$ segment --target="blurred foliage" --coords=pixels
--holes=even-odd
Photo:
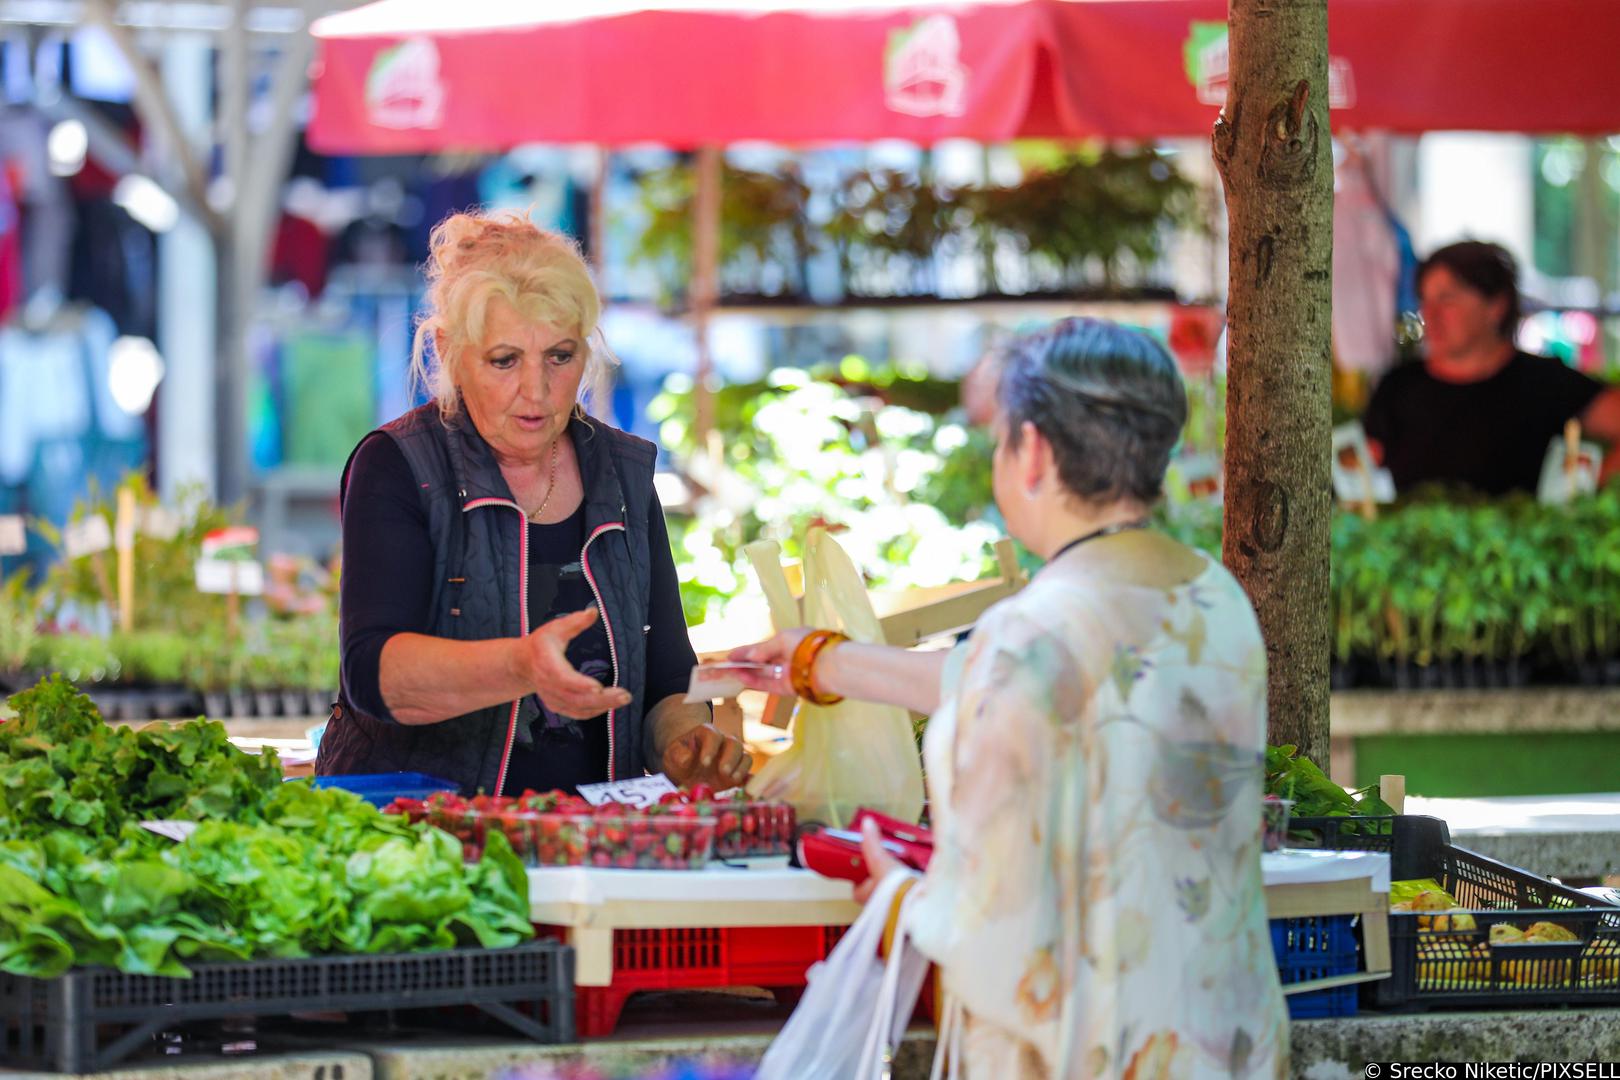
[[[234,639],[227,633],[227,597],[197,592],[194,573],[204,535],[236,521],[238,516],[208,502],[196,488],[184,490],[167,515],[175,530],[173,537],[135,531],[135,628],[106,634],[99,631],[115,621],[116,552],[111,550],[56,562],[37,589],[30,589],[23,574],[0,583],[0,672],[58,671],[79,684],[187,685],[201,691],[232,689],[329,689],[337,687],[339,655],[336,610],[337,575],[304,560],[272,557],[265,600],[243,615]],[[94,493],[71,513],[70,526],[99,514],[116,536],[115,497],[102,502]],[[131,474],[120,486],[134,492],[140,522],[162,507],[141,476]],[[62,531],[40,521],[35,526],[60,549]]]
[[[990,545],[1003,533],[984,513],[990,505],[988,435],[972,432],[948,406],[956,400],[956,384],[889,370],[875,371],[860,357],[849,357],[838,365],[812,372],[779,368],[760,383],[725,387],[715,396],[716,430],[729,433],[721,445],[724,470],[714,489],[699,494],[695,516],[671,515],[671,534],[689,622],[696,623],[717,612],[727,600],[755,586],[741,547],[761,537],[779,541],[786,559],[800,558],[805,534],[810,525],[828,526],[872,586],[902,588],[980,577],[995,567]],[[693,413],[690,380],[672,379],[650,407],[650,416],[661,424],[661,442],[682,461],[691,462],[698,450],[688,419]]]
[[[1456,661],[1541,661],[1567,669],[1620,657],[1620,544],[1620,489],[1612,487],[1566,506],[1545,506],[1530,499],[1476,500],[1432,491],[1371,522],[1350,514],[1339,514],[1334,521],[1334,656],[1342,661],[1359,656],[1420,665]]]
[[[738,291],[761,295],[803,295],[805,266],[813,247],[806,211],[810,191],[792,169],[776,173],[755,172],[726,165],[722,169],[720,258],[722,291]],[[692,219],[695,196],[695,172],[691,164],[683,162],[643,174],[639,182],[641,203],[649,221],[632,252],[631,260],[655,268],[661,285],[660,301],[668,306],[683,298],[693,275]]]
[[[1169,232],[1180,227],[1201,227],[1199,187],[1179,174],[1171,160],[1150,147],[1128,149],[1091,143],[1071,148],[1052,145],[1042,155],[1026,156],[1024,180],[1012,186],[945,185],[921,174],[890,169],[858,169],[845,174],[832,190],[814,194],[792,164],[772,173],[724,166],[721,193],[720,290],[725,297],[804,298],[808,262],[820,251],[836,252],[845,294],[866,297],[940,296],[940,269],[950,259],[966,257],[979,269],[978,296],[1095,291],[1110,294],[1145,283],[1145,272],[1161,255]],[[682,302],[692,275],[693,166],[686,161],[641,175],[640,204],[648,222],[631,259],[656,271],[663,304]],[[1017,268],[1012,281],[997,266]]]
[[[0,671],[19,671],[31,666],[41,647],[40,604],[37,591],[30,587],[28,571],[23,570],[0,582]]]
[[[1020,254],[1047,268],[1052,290],[1080,287],[1099,277],[1105,291],[1118,290],[1130,266],[1147,266],[1160,256],[1167,226],[1194,226],[1198,221],[1198,187],[1180,175],[1170,161],[1149,149],[1124,150],[1094,144],[1031,174],[1020,185],[968,191],[963,196],[971,217],[984,223],[992,233],[1008,239]]]
[[[200,593],[195,589],[195,563],[200,555],[203,536],[240,518],[206,499],[199,484],[182,489],[171,512],[178,531],[170,538],[137,530],[134,543],[136,627],[155,626],[186,635],[200,634],[223,621],[227,604],[223,596]],[[116,610],[116,553],[110,550],[96,554],[58,560],[47,573],[42,591],[48,617],[80,617],[99,608]],[[104,518],[111,534],[116,532],[116,495],[102,500],[93,489],[90,499],[77,503],[69,518],[70,525],[78,525],[94,514]],[[131,472],[119,486],[134,492],[138,512],[144,515],[163,506],[142,475]],[[35,526],[59,551],[62,547],[62,531],[41,520]]]
[[[1333,657],[1338,663],[1365,661],[1422,667],[1451,663],[1534,663],[1571,677],[1583,666],[1620,660],[1620,525],[1620,487],[1612,486],[1567,506],[1546,506],[1524,496],[1492,500],[1434,489],[1404,500],[1371,521],[1343,511],[1333,517],[1331,570]],[[1220,555],[1221,521],[1219,504],[1203,503],[1160,509],[1161,524],[1181,541]]]

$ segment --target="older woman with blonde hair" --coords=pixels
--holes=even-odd
[[[611,378],[612,361],[600,337],[600,298],[573,243],[518,216],[457,213],[434,228],[427,274],[430,312],[417,326],[412,365],[433,399],[365,437],[350,456],[341,487],[344,571],[341,600],[342,689],[319,747],[318,773],[421,771],[454,781],[465,793],[563,789],[662,770],[678,782],[731,786],[747,777],[749,762],[740,742],[714,729],[707,707],[681,703],[695,655],[687,635],[666,527],[653,484],[656,448],[587,414]]]

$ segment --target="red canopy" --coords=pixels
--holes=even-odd
[[[382,0],[315,23],[319,44],[310,143],[322,151],[382,153],[501,148],[530,141],[623,144],[648,140],[686,148],[755,139],[794,143],[902,138],[927,143],[952,136],[997,141],[1018,137],[1161,137],[1207,134],[1225,92],[1225,0],[993,0],[961,4],[815,0],[790,6],[746,0],[572,0],[554,5],[503,0]],[[1446,129],[1604,133],[1620,129],[1620,80],[1613,67],[1620,34],[1620,0],[1333,0],[1330,4],[1330,87],[1336,127],[1411,132]]]

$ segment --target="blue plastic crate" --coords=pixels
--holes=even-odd
[[[1272,943],[1281,981],[1285,984],[1354,973],[1360,970],[1358,941],[1355,932],[1356,915],[1337,915],[1270,919]],[[1358,985],[1350,984],[1286,997],[1292,1019],[1351,1016],[1357,1013]]]
[[[397,798],[423,799],[434,793],[457,790],[457,785],[452,781],[417,772],[394,772],[377,774],[332,775],[315,777],[311,782],[316,788],[337,787],[351,792],[379,807],[384,807]]]

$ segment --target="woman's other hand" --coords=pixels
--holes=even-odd
[[[577,671],[566,659],[568,642],[593,625],[599,615],[594,606],[552,620],[533,630],[523,641],[523,648],[518,651],[526,666],[524,676],[547,707],[560,715],[575,719],[589,719],[630,704],[631,696],[624,688],[604,686],[596,680]]]
[[[736,672],[735,677],[749,689],[790,698],[795,696],[796,692],[789,679],[789,671],[793,655],[798,645],[810,632],[809,628],[799,627],[780,632],[766,641],[733,650],[728,655],[729,660],[774,665],[778,673],[775,677],[747,672]]]
[[[749,778],[752,760],[741,741],[720,731],[711,724],[702,724],[685,733],[668,746],[663,755],[662,770],[676,786],[688,787],[705,783],[718,791],[743,785]]]
[[[904,869],[905,865],[883,846],[881,832],[872,820],[868,819],[862,822],[862,853],[869,875],[854,888],[854,900],[864,905],[870,898],[879,883],[894,869]]]

